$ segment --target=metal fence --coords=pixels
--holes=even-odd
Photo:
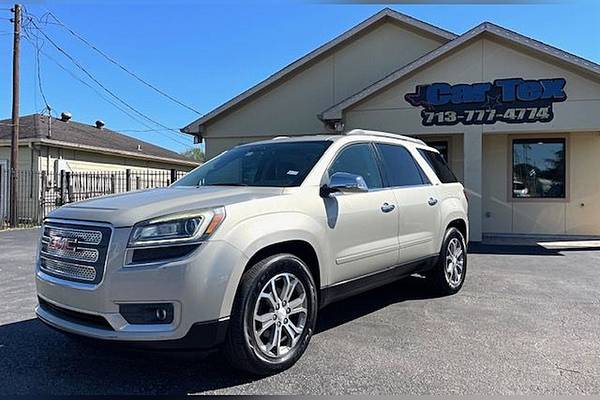
[[[28,227],[40,225],[43,220],[51,211],[64,204],[110,194],[121,193],[138,190],[165,187],[183,176],[187,172],[174,170],[132,170],[128,169],[124,171],[73,172],[63,171],[51,175],[45,172],[17,171],[17,227]],[[10,224],[10,201],[9,197],[10,173],[6,168],[0,168],[0,229],[7,228]]]

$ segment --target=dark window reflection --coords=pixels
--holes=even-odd
[[[448,141],[426,141],[426,144],[431,147],[434,148],[439,151],[440,155],[443,157],[444,161],[448,162]]]
[[[513,141],[513,198],[565,198],[565,139],[519,139]]]

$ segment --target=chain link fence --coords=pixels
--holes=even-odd
[[[44,218],[54,209],[68,203],[106,195],[146,189],[166,187],[186,174],[184,171],[172,170],[134,170],[129,169],[122,171],[75,172],[63,171],[50,175],[45,172],[21,171],[16,171],[17,187],[17,227],[31,227],[40,225]],[[8,228],[10,224],[10,171],[5,168],[0,168],[0,229]]]

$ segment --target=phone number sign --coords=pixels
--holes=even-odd
[[[469,84],[461,84],[435,83],[417,86],[414,93],[405,94],[405,99],[413,106],[423,108],[421,112],[423,126],[445,126],[458,124],[473,125],[493,124],[499,121],[512,124],[519,123],[550,122],[554,117],[553,106],[554,102],[562,102],[566,100],[567,96],[564,90],[566,82],[563,78],[528,80],[520,78],[497,79],[493,82],[484,82]]]

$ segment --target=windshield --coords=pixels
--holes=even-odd
[[[191,172],[176,182],[173,186],[208,186],[213,185],[286,187],[299,186],[325,151],[330,145],[332,141],[300,141],[298,142],[288,142],[247,145],[234,148],[209,161]]]

